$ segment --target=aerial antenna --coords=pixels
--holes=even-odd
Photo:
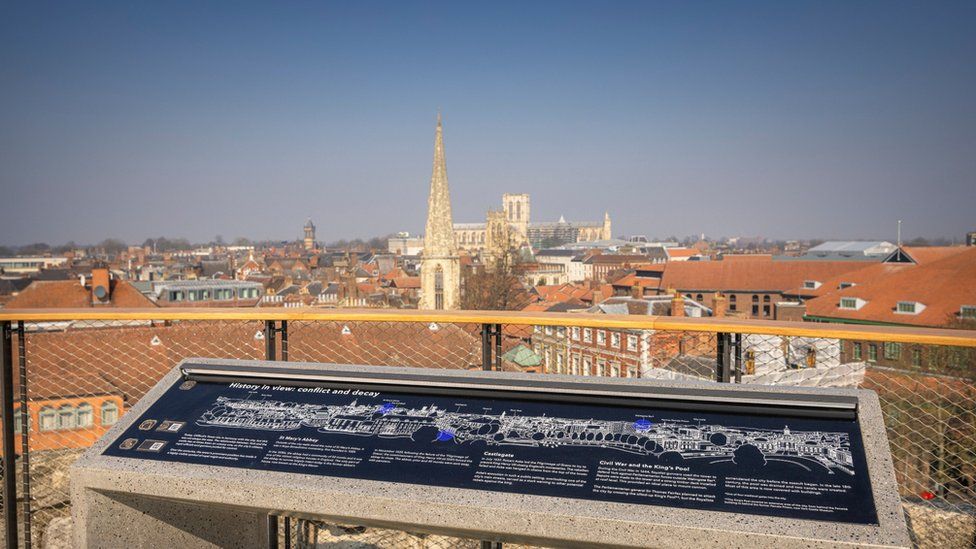
[[[898,247],[901,247],[902,245],[901,230],[902,220],[898,220],[897,223],[897,243]]]

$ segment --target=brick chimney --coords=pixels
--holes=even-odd
[[[102,304],[109,303],[111,298],[111,292],[110,275],[108,267],[106,264],[99,262],[94,265],[92,270],[91,285],[91,296],[93,304]]]
[[[683,296],[679,293],[675,292],[672,296],[671,305],[671,316],[676,317],[681,317],[685,316],[685,305]]]
[[[727,298],[722,293],[716,292],[713,299],[713,317],[725,317],[727,310]]]

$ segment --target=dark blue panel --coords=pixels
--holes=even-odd
[[[326,387],[300,387],[181,381],[172,387],[103,453],[112,456],[495,491],[867,524],[877,524],[860,431],[856,421],[689,412],[643,407],[615,407],[516,400],[424,395]]]

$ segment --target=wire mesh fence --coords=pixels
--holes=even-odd
[[[89,321],[25,324],[15,347],[23,368],[15,377],[17,401],[14,418],[19,476],[22,539],[35,547],[70,547],[69,467],[74,459],[119,420],[168,371],[184,358],[266,359],[269,337],[277,337],[276,360],[467,369],[485,368],[552,374],[733,382],[755,384],[868,388],[879,393],[900,490],[913,529],[923,547],[968,547],[976,543],[976,361],[971,349],[824,338],[775,336],[756,333],[724,334],[706,331],[619,329],[579,326],[453,323],[440,322],[290,321],[276,334],[263,321]],[[478,547],[477,541],[354,526],[341,526],[295,520],[291,532],[291,547]]]

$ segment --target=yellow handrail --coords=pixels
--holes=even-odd
[[[745,333],[783,336],[843,339],[976,347],[976,331],[907,327],[751,320],[731,318],[704,318],[503,311],[432,311],[373,309],[266,308],[171,308],[101,309],[93,307],[78,309],[0,309],[0,321],[27,322],[175,320],[272,321],[400,322],[424,322],[526,325],[571,326],[614,329],[667,330],[678,331]]]

